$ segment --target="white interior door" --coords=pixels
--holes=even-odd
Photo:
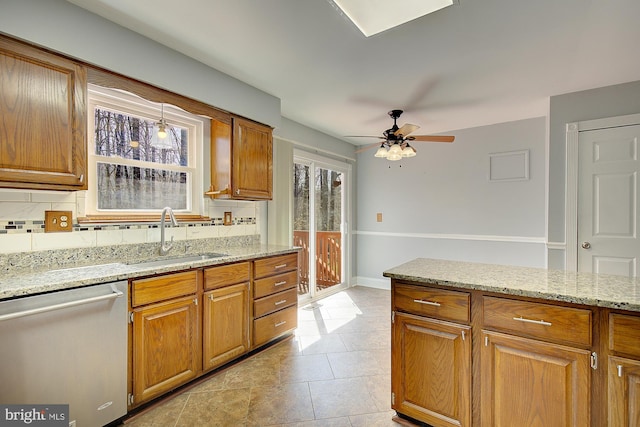
[[[638,203],[639,196],[638,175],[640,171],[640,162],[638,158],[638,141],[640,137],[640,125],[631,125],[611,128],[583,131],[579,133],[578,202],[578,271],[622,275],[633,277],[637,276],[638,262],[640,255],[640,242],[637,235]]]

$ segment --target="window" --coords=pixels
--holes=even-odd
[[[150,102],[128,93],[89,85],[89,147],[88,151],[89,177],[85,211],[87,218],[119,219],[123,218],[131,220],[157,215],[167,205],[178,214],[200,216],[203,211],[202,182],[202,154],[204,119],[169,105]],[[162,142],[158,138],[158,123],[162,117],[167,121],[166,137]]]

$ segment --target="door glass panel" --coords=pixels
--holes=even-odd
[[[344,171],[331,169],[331,166],[323,167],[311,160],[299,158],[294,162],[294,245],[301,247],[299,272],[300,276],[299,296],[314,298],[320,294],[337,290],[345,285],[343,278],[345,274],[344,261],[344,238],[343,233],[345,229],[343,222],[346,217],[344,200],[346,196],[344,183],[347,178]]]
[[[316,168],[315,173],[315,198],[316,264],[316,288],[320,291],[342,283],[342,252],[341,248],[342,238],[341,234],[342,218],[342,173],[328,169]]]
[[[310,208],[310,167],[307,165],[296,163],[294,165],[294,245],[303,248],[300,252],[300,261],[299,270],[300,282],[298,290],[300,296],[309,294],[309,234]]]

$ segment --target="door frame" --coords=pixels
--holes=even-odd
[[[579,179],[578,175],[579,169],[579,132],[635,125],[640,124],[640,114],[627,115],[568,123],[566,125],[566,158],[565,201],[565,270],[578,272],[578,189]]]
[[[350,286],[351,268],[351,232],[350,221],[352,214],[351,204],[352,184],[352,165],[346,162],[319,155],[294,148],[293,153],[293,164],[298,163],[311,165],[314,167],[320,167],[337,171],[342,173],[345,178],[343,182],[343,213],[342,225],[343,229],[342,254],[342,270],[343,282],[339,285],[330,288],[318,294],[317,292],[312,293],[310,288],[309,297],[301,300],[305,302],[310,302],[328,295],[345,289]],[[309,276],[313,275],[315,282],[315,258],[312,263],[310,259]],[[315,236],[310,233],[309,240],[310,247],[313,248],[315,256]],[[315,208],[314,204],[315,200],[310,200],[310,209]],[[311,177],[315,177],[315,170],[310,170]]]

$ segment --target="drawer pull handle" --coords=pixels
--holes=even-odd
[[[285,263],[283,264],[282,264],[274,266],[274,269],[279,269],[287,267],[287,264]]]
[[[617,371],[618,377],[622,377],[623,375],[622,371],[623,367],[622,365],[617,365]]]
[[[442,305],[441,304],[437,302],[421,300],[422,299],[414,299],[414,302],[421,304],[429,305],[438,307]]]
[[[285,303],[288,301],[285,299],[278,301],[273,304],[277,306]]]
[[[288,282],[285,280],[283,281],[282,281],[274,283],[274,286],[279,286],[284,285]]]
[[[278,327],[283,325],[286,324],[286,321],[280,321],[282,322],[275,323],[275,327]]]
[[[521,316],[519,317],[513,317],[513,320],[519,321],[521,322],[530,323],[547,326],[551,326],[553,324],[552,323],[542,320],[535,320],[524,318]]]

